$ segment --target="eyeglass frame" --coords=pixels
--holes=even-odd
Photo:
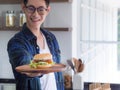
[[[25,8],[26,8],[28,13],[32,14],[35,13],[36,10],[37,10],[38,14],[43,15],[45,14],[45,11],[49,10],[46,8],[42,6],[40,6],[41,7],[36,8],[33,5],[25,6]],[[33,11],[31,10],[31,12],[29,12],[30,11],[29,7],[32,7]],[[40,12],[40,9],[43,9],[43,11]],[[28,10],[29,10],[29,11]]]

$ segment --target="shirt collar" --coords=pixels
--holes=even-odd
[[[22,28],[22,31],[27,39],[28,40],[30,40],[37,39],[37,38],[30,30],[27,26],[26,23],[25,23]],[[50,38],[50,33],[46,30],[45,30],[42,28],[40,28],[40,29],[43,34],[48,40],[52,40],[51,36]]]
[[[22,28],[22,31],[27,39],[29,40],[36,39],[36,37],[30,30],[27,26],[26,23],[25,23]]]

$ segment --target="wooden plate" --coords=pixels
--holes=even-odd
[[[24,65],[16,67],[16,71],[21,72],[34,73],[45,73],[56,72],[60,72],[65,70],[66,66],[67,65],[61,64],[56,64],[48,68],[40,69],[31,68],[29,65]]]

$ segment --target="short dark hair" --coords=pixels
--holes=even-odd
[[[50,0],[45,0],[46,6],[48,7],[50,3]],[[22,0],[22,2],[26,5],[28,2],[28,0]]]

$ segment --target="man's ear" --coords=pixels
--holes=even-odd
[[[21,3],[21,7],[23,12],[25,12],[25,7],[24,3]]]
[[[49,5],[47,9],[47,13],[48,15],[51,10],[51,7]]]

